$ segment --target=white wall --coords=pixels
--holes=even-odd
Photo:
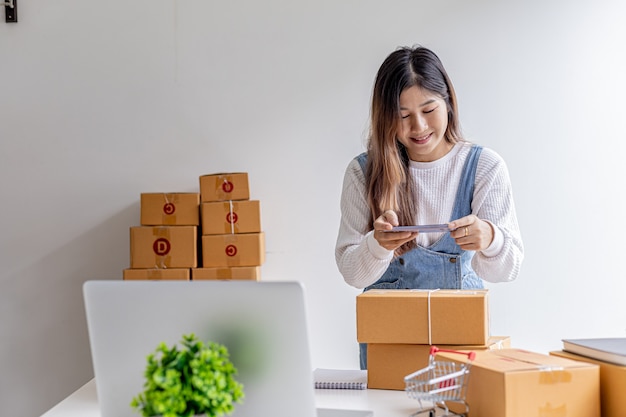
[[[396,46],[420,43],[435,50],[443,60],[457,88],[463,125],[468,138],[499,151],[509,164],[527,256],[517,283],[491,285],[492,334],[511,336],[514,346],[542,352],[560,348],[563,337],[624,336],[625,328],[622,207],[626,173],[623,125],[626,64],[626,6],[620,0],[466,1],[268,0],[264,1],[137,0],[122,2],[20,0],[18,24],[0,23],[0,261],[0,415],[37,416],[90,379],[92,374],[80,285],[87,279],[118,279],[129,262],[128,228],[138,224],[140,192],[197,191],[199,175],[216,172],[248,171],[252,197],[261,201],[268,259],[261,272],[265,280],[301,280],[307,289],[313,365],[328,367],[357,367],[354,298],[358,291],[345,285],[334,264],[334,246],[339,219],[339,197],[344,168],[352,157],[363,150],[372,81],[380,63]]]

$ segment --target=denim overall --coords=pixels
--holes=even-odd
[[[444,233],[441,238],[429,247],[418,246],[393,260],[386,271],[378,281],[364,289],[364,291],[372,289],[479,289],[484,287],[482,281],[471,268],[471,260],[474,255],[474,251],[464,251],[456,243],[449,233]],[[473,196],[476,167],[482,147],[474,145],[470,150],[464,166],[450,220],[455,220],[471,214],[471,204]],[[367,344],[360,343],[360,369],[367,369]],[[363,153],[357,157],[364,173],[367,155]]]

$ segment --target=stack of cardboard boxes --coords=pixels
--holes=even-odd
[[[265,259],[265,247],[264,234],[261,228],[260,201],[250,199],[248,173],[223,173],[203,175],[199,177],[200,193],[141,193],[141,226],[130,227],[130,268],[123,270],[123,279],[128,280],[187,280],[227,279],[260,280],[260,269]]]
[[[192,269],[192,280],[209,279],[229,279],[260,280],[260,266],[265,262],[265,237],[261,227],[260,201],[250,199],[248,173],[206,174],[200,177],[201,221],[201,242],[203,267]]]
[[[510,347],[510,339],[506,337],[490,337],[489,328],[488,294],[487,290],[370,290],[357,296],[357,338],[360,343],[367,343],[368,388],[405,390],[404,377],[428,365],[430,345],[435,345],[443,349],[466,350],[484,350]]]
[[[130,268],[123,271],[123,279],[128,280],[147,279],[190,280],[190,270],[198,266],[198,248],[199,204],[200,198],[198,193],[142,193],[140,204],[140,226],[130,227]]]
[[[465,400],[469,407],[469,417],[541,417],[545,416],[600,417],[598,366],[512,348],[508,337],[490,337],[489,325],[488,290],[371,290],[357,296],[357,338],[360,343],[367,343],[368,388],[404,390],[406,386],[404,377],[429,366],[430,345],[435,345],[441,349],[477,352],[471,364]],[[466,356],[445,352],[437,354],[436,360],[464,363],[470,361]],[[459,413],[466,411],[457,403],[449,403],[450,409]]]

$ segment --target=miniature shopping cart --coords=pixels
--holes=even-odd
[[[431,346],[428,366],[405,377],[405,390],[410,398],[417,399],[420,405],[420,409],[414,413],[411,417],[428,412],[430,417],[435,417],[437,407],[443,408],[445,412],[444,416],[468,416],[470,406],[466,403],[465,398],[471,363],[475,357],[475,352],[468,352],[440,349],[435,346]],[[457,363],[450,361],[434,360],[437,352],[447,352],[465,355],[469,358],[469,363]],[[459,403],[465,410],[461,413],[449,414],[448,402]],[[426,408],[422,401],[430,403]]]

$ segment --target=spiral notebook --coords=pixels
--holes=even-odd
[[[320,368],[316,368],[313,373],[314,379],[314,385],[316,389],[345,389],[362,390],[367,389],[367,371],[365,370],[328,369]]]

